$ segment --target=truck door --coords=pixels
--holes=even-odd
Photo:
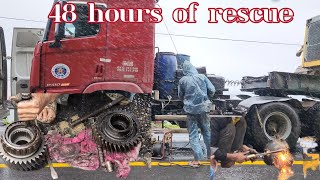
[[[0,123],[2,119],[8,115],[9,115],[9,111],[4,109],[3,108],[3,101],[7,100],[7,67],[6,54],[6,50],[4,34],[2,27],[0,27],[0,89],[1,87],[0,92]]]
[[[14,28],[13,32],[12,49],[11,73],[11,92],[13,96],[19,93],[24,93],[29,92],[29,83],[31,67],[32,60],[35,44],[43,38],[44,29],[34,28]]]
[[[59,92],[67,91],[70,92],[78,92],[94,82],[103,81],[105,76],[105,70],[106,38],[106,24],[88,23],[88,8],[87,4],[78,2],[80,3],[75,3],[76,7],[77,20],[72,23],[65,23],[64,28],[64,37],[61,41],[60,46],[56,47],[52,46],[54,39],[53,34],[51,32],[47,42],[43,42],[42,51],[42,59],[44,62],[45,66],[42,66],[43,70],[43,82],[42,86],[44,86],[46,90],[50,91],[50,89],[59,90]],[[55,27],[54,22],[53,24],[52,22],[50,31],[54,33]]]

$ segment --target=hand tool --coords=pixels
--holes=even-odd
[[[255,154],[251,154],[247,156],[248,159],[257,158],[262,158],[267,155],[274,154],[286,151],[285,149],[279,149],[281,150],[272,151],[268,151],[264,153]]]

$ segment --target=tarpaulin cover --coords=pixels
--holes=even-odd
[[[62,163],[67,163],[74,167],[76,167],[85,170],[97,170],[100,165],[98,153],[96,144],[92,137],[92,129],[85,129],[76,136],[77,137],[71,138],[65,137],[61,135],[56,131],[49,131],[46,137],[46,141],[51,159],[57,162]],[[126,178],[129,174],[131,170],[129,162],[137,159],[141,145],[139,144],[137,147],[133,148],[130,152],[126,153],[105,153],[105,160],[113,163],[117,169],[117,177]]]

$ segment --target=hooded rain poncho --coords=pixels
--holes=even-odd
[[[213,85],[206,76],[202,74],[198,74],[197,70],[196,69],[189,61],[185,61],[183,65],[183,72],[185,76],[180,79],[178,87],[178,95],[182,100],[183,98],[184,106],[184,110],[186,113],[193,114],[200,114],[210,112],[210,111],[212,104],[208,97],[208,92],[213,95],[215,92],[215,88]]]

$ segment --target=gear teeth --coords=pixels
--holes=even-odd
[[[136,95],[131,103],[125,106],[119,106],[112,108],[106,112],[98,116],[95,121],[92,125],[93,130],[95,139],[98,145],[99,145],[108,152],[112,153],[117,152],[127,152],[131,150],[141,142],[140,156],[144,157],[150,155],[152,147],[151,138],[151,95]],[[134,123],[134,131],[131,131],[134,135],[131,134],[125,138],[121,140],[108,136],[110,131],[103,131],[103,126],[106,126],[104,122],[108,121],[109,116],[113,114],[117,114],[122,117],[130,117]]]
[[[111,153],[118,152],[127,152],[131,150],[133,146],[137,145],[141,139],[141,127],[139,121],[140,121],[135,115],[132,108],[126,106],[119,108],[119,107],[111,109],[111,110],[103,114],[98,117],[96,122],[93,126],[97,135],[96,136],[96,143],[104,147],[106,151]],[[112,121],[117,121],[117,117],[113,117],[116,116],[121,117],[123,121],[119,120],[119,124],[127,124],[129,121],[132,127],[130,128],[127,127],[118,131],[109,125]]]
[[[47,164],[46,147],[43,135],[38,127],[34,126],[28,126],[22,122],[15,122],[8,126],[5,132],[7,139],[3,138],[0,142],[0,155],[3,159],[9,168],[16,170],[23,171],[28,171],[35,170],[39,169],[43,167]],[[22,136],[27,136],[31,140],[27,144],[16,146],[14,142],[13,145],[10,144],[11,140],[17,137],[12,137],[17,135]],[[12,132],[14,133],[8,135],[8,133]],[[18,146],[21,149],[16,149]],[[33,133],[32,135],[29,133]]]
[[[10,162],[6,161],[7,166],[11,169],[17,170],[20,171],[28,171],[37,170],[43,168],[47,163],[47,159],[44,153],[39,157],[41,158],[34,158],[34,159],[30,161],[28,160],[12,161]]]

